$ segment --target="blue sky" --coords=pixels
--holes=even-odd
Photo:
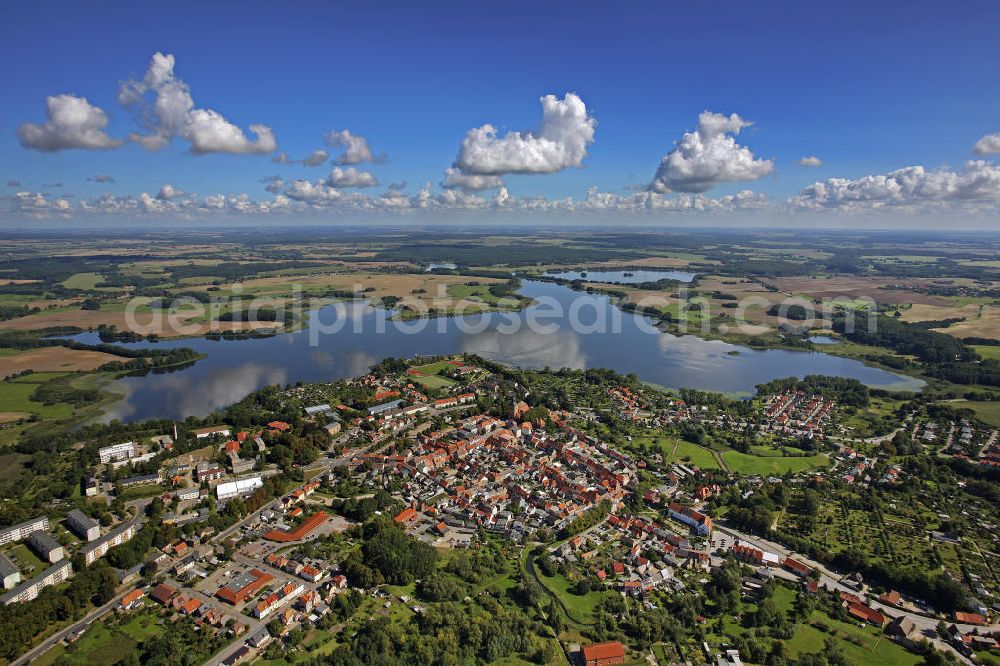
[[[538,130],[541,117],[540,96],[577,94],[597,127],[581,161],[568,158],[545,173],[498,172],[511,197],[585,198],[590,187],[622,197],[649,187],[665,154],[710,111],[754,123],[727,135],[770,167],[752,170],[753,179],[716,179],[707,190],[674,189],[679,180],[665,177],[662,198],[725,197],[747,189],[780,206],[813,183],[830,178],[854,180],[915,165],[943,175],[929,187],[955,176],[975,183],[950,193],[890,200],[894,211],[939,210],[972,201],[977,215],[995,216],[1000,189],[981,186],[1000,174],[993,150],[974,156],[973,144],[1000,130],[999,2],[880,2],[809,3],[539,2],[328,3],[178,2],[170,4],[49,2],[6,4],[0,12],[0,49],[8,66],[0,115],[0,185],[8,203],[5,220],[26,212],[10,200],[15,191],[41,194],[49,207],[61,196],[72,206],[106,193],[122,198],[155,193],[166,183],[191,196],[248,194],[254,201],[272,199],[260,179],[277,174],[286,188],[297,178],[319,183],[333,168],[273,163],[269,154],[192,153],[190,142],[174,134],[170,146],[150,152],[126,136],[143,129],[117,99],[120,82],[142,78],[154,52],[175,56],[174,75],[188,86],[196,107],[215,110],[244,132],[255,122],[272,128],[279,151],[296,160],[323,146],[324,133],[345,129],[363,137],[384,162],[352,165],[377,177],[381,186],[345,192],[377,198],[389,183],[408,183],[403,192],[412,197],[429,181],[438,197],[444,170],[454,162],[468,130],[492,122],[501,138],[510,130]],[[45,152],[24,144],[17,131],[24,123],[43,125],[48,95],[80,96],[107,114],[106,135],[124,144],[111,150],[70,148]],[[819,207],[837,209],[868,196],[866,182],[835,198],[824,190]],[[498,189],[462,191],[490,202]],[[986,161],[974,174],[962,170],[969,159]],[[803,156],[818,156],[823,166],[799,166]],[[92,182],[97,174],[110,174],[115,182]]]

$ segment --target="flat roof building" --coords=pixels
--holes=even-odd
[[[112,461],[116,461],[127,460],[135,456],[135,443],[130,441],[105,447],[98,450],[99,460],[103,465]]]
[[[234,481],[220,484],[216,487],[217,499],[228,499],[236,496],[252,494],[255,490],[263,486],[263,479],[259,476],[253,476]]]

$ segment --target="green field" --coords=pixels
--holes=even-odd
[[[971,347],[984,359],[993,360],[1000,359],[1000,346],[988,345],[975,345]]]
[[[803,456],[797,457],[759,456],[746,454],[736,451],[727,451],[721,455],[731,471],[751,475],[781,475],[787,472],[795,473],[808,469],[826,466],[829,461],[825,455]]]
[[[703,469],[721,469],[713,453],[709,449],[680,439],[675,444],[668,441],[664,444],[665,462],[689,463]]]
[[[61,283],[65,287],[71,289],[88,290],[93,289],[105,279],[101,273],[87,272],[73,274]]]
[[[944,403],[956,409],[970,409],[975,411],[977,417],[984,422],[996,426],[1000,426],[1000,402],[968,401],[955,401]]]
[[[454,364],[446,360],[413,367],[412,370],[429,375],[434,375],[443,370],[452,369],[456,367]]]
[[[833,619],[816,610],[810,620],[822,622],[833,633],[827,633],[809,624],[799,624],[795,634],[786,644],[790,656],[795,657],[804,654],[822,652],[824,640],[830,636],[834,636],[847,657],[854,663],[875,666],[908,666],[922,662],[922,657],[908,651],[883,636],[879,630],[871,627],[865,628]]]
[[[24,412],[37,413],[46,418],[60,418],[70,416],[73,411],[72,406],[67,404],[45,405],[31,400],[31,396],[39,385],[57,377],[63,376],[67,373],[49,372],[40,372],[13,378],[0,382],[0,412]]]
[[[579,595],[572,593],[569,589],[574,585],[566,577],[561,575],[547,577],[538,572],[538,579],[542,585],[556,596],[566,610],[568,617],[575,622],[582,624],[594,624],[594,613],[598,604],[608,592],[593,590],[585,595]]]
[[[412,379],[429,389],[435,389],[442,388],[454,385],[456,382],[446,377],[435,375],[431,375],[427,376],[411,376]]]

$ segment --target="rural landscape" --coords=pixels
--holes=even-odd
[[[591,234],[582,242],[557,229],[515,235],[454,229],[327,232],[311,228],[309,248],[256,231],[132,234],[128,239],[27,234],[4,241],[2,348],[4,558],[13,576],[4,599],[3,657],[50,663],[129,661],[328,663],[378,662],[389,644],[408,663],[459,661],[558,664],[604,649],[630,663],[707,663],[736,657],[751,663],[906,663],[1000,659],[995,640],[997,487],[1000,363],[996,242],[973,234],[962,242],[881,233],[647,232]],[[409,337],[455,343],[448,330],[460,320],[526,315],[554,289],[588,297],[648,326],[642,336],[726,345],[723,361],[773,351],[802,362],[768,369],[748,393],[665,386],[634,371],[586,366],[552,353],[542,332],[516,356],[478,355],[463,350],[378,358],[359,373],[337,365],[325,381],[289,374],[281,384],[254,386],[216,410],[179,414],[164,406],[150,418],[111,418],[127,384],[185,376],[225,349],[306,334],[340,307],[360,308],[389,328],[423,326]],[[858,367],[896,378],[885,387],[870,386],[851,375]],[[813,373],[810,359],[842,359],[840,375]],[[154,332],[126,325],[128,307],[141,322],[162,322]],[[340,331],[317,341],[337,353]],[[846,327],[875,318],[875,329]]]
[[[809,3],[781,0],[725,5],[652,2],[266,2],[82,3],[42,0],[0,4],[0,51],[7,61],[0,114],[0,666],[1000,666],[1000,40],[1000,4],[988,0]]]

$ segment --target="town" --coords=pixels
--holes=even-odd
[[[611,374],[516,372],[471,356],[382,361],[367,375],[339,382],[268,388],[227,410],[228,422],[172,424],[165,433],[132,428],[126,441],[93,443],[76,508],[49,512],[0,530],[0,562],[6,607],[51,601],[45,589],[77,584],[82,572],[111,572],[95,607],[58,628],[14,662],[76,652],[100,626],[107,635],[129,635],[140,627],[156,638],[170,625],[174,637],[152,642],[148,654],[183,649],[209,665],[269,660],[306,640],[305,657],[350,629],[359,637],[378,618],[421,623],[461,580],[429,563],[437,559],[448,573],[493,552],[492,575],[529,600],[525,619],[536,616],[547,629],[507,651],[544,664],[561,654],[580,663],[770,663],[757,634],[778,645],[777,626],[794,637],[825,625],[837,650],[862,651],[884,639],[890,660],[932,653],[967,662],[997,649],[997,582],[985,552],[996,547],[995,529],[975,537],[944,512],[956,510],[920,490],[913,460],[901,460],[892,446],[935,455],[941,464],[989,465],[997,432],[968,419],[902,409],[898,427],[879,437],[850,424],[848,400],[856,386],[817,380],[765,387],[756,401],[740,403],[694,392],[670,395]],[[951,576],[932,578],[934,595],[880,562],[913,563],[884,525],[912,525],[917,505],[938,516],[922,533],[912,530],[913,549],[929,550]],[[915,493],[916,504],[890,500],[873,525],[854,506],[872,493]],[[664,613],[659,630],[639,632],[627,619],[639,610],[651,617]],[[747,626],[709,628],[724,611],[756,618]],[[511,603],[503,585],[484,587],[478,604]],[[851,540],[851,549],[828,546],[837,536]],[[875,528],[871,555],[860,538]],[[956,553],[963,565],[952,569],[944,552]],[[676,621],[690,612],[695,634]],[[552,400],[554,386],[574,399]],[[384,548],[402,552],[385,561]],[[806,612],[796,624],[785,615]]]

